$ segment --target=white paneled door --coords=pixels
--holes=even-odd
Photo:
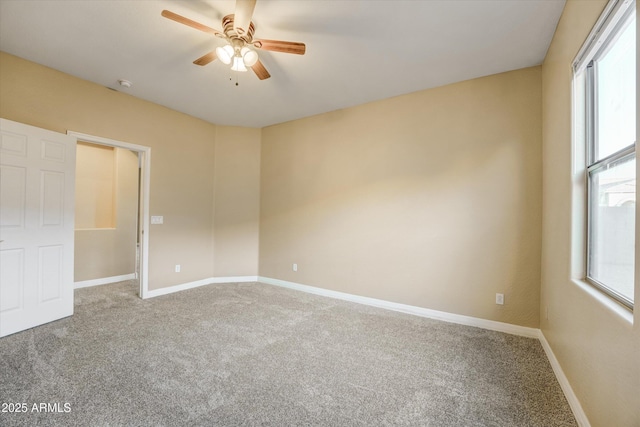
[[[65,317],[73,314],[75,153],[77,138],[0,118],[0,337]]]

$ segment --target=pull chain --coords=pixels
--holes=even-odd
[[[235,86],[239,86],[239,80],[238,82],[239,74],[238,72],[235,73],[236,79]],[[233,81],[233,75],[230,75],[229,78],[230,81]]]

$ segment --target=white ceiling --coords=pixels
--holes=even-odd
[[[258,0],[253,17],[256,28],[255,38],[275,39],[304,42],[308,48],[304,56],[262,51],[258,54],[272,77],[261,82],[252,72],[234,74],[218,60],[204,67],[193,65],[192,61],[222,44],[222,40],[160,16],[161,10],[167,9],[219,30],[223,16],[234,12],[234,0],[179,1],[170,0],[0,0],[0,50],[188,114],[216,124],[260,127],[464,80],[540,64],[543,60],[564,5],[564,0],[348,0]],[[134,85],[127,89],[118,86],[118,79],[129,79]],[[240,86],[234,86],[237,74]]]

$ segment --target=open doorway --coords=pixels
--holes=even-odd
[[[150,147],[70,131],[66,133],[77,138],[79,152],[84,151],[95,158],[104,170],[102,176],[107,178],[94,179],[93,186],[102,186],[100,189],[79,187],[78,192],[86,191],[91,202],[88,207],[83,207],[77,212],[76,225],[82,230],[77,233],[76,241],[78,246],[84,245],[88,248],[102,244],[103,257],[116,257],[120,255],[121,260],[108,259],[109,263],[103,263],[99,257],[91,257],[81,253],[77,254],[77,258],[81,258],[87,262],[76,267],[76,275],[88,273],[82,269],[102,269],[106,272],[119,262],[121,271],[132,271],[126,266],[134,266],[134,274],[115,275],[101,274],[105,278],[75,282],[88,286],[137,278],[139,282],[139,296],[144,299],[148,291],[148,232],[150,157]],[[116,255],[118,241],[124,241],[127,249]],[[114,176],[109,184],[109,174]],[[119,179],[127,181],[119,184]],[[97,171],[84,171],[90,174]],[[95,195],[96,190],[101,194]]]

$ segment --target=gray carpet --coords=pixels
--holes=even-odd
[[[29,412],[17,414],[0,413],[0,425],[36,426],[179,425],[209,426],[266,425],[373,426],[382,425],[451,426],[570,426],[577,425],[538,340],[441,322],[261,284],[234,284],[212,285],[148,300],[138,299],[134,283],[124,283],[77,290],[75,316],[0,339],[0,402],[27,403]],[[32,412],[33,404],[56,403],[58,412]]]

